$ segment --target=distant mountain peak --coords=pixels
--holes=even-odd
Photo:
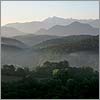
[[[48,22],[61,21],[65,21],[67,19],[63,18],[54,16],[50,17],[49,17],[42,21],[44,22]]]
[[[72,27],[78,26],[76,27],[80,26],[79,27],[83,26],[81,27],[93,28],[90,24],[86,23],[82,23],[77,21],[72,22],[69,26],[74,26]]]
[[[84,24],[77,21],[73,22],[69,25],[77,25]]]
[[[42,30],[39,29],[43,28],[47,30],[55,26],[56,25],[60,25],[61,27],[63,26],[67,27],[65,26],[70,25],[69,27],[74,28],[72,27],[76,28],[79,27],[77,28],[81,28],[83,27],[88,28],[88,32],[90,27],[91,29],[94,28],[99,28],[99,20],[94,20],[88,19],[90,20],[84,19],[79,19],[67,18],[63,18],[60,16],[52,16],[50,17],[49,17],[41,21],[36,21],[21,23],[11,23],[4,26],[7,26],[12,27],[17,29],[22,32],[20,33],[22,34],[18,34],[20,35],[29,33],[33,33],[38,35],[42,34],[39,32],[41,31],[43,35],[45,31],[45,30],[40,31]],[[39,31],[38,33],[36,32]],[[52,34],[54,34],[53,32]],[[9,32],[8,33],[9,35]],[[22,33],[23,32],[25,33]],[[13,36],[13,33],[12,34]]]

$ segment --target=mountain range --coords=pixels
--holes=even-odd
[[[98,69],[99,63],[99,36],[83,35],[75,35],[73,36],[61,37],[53,39],[43,41],[40,43],[32,46],[28,48],[20,48],[20,44],[18,45],[12,45],[13,43],[6,44],[6,43],[1,45],[2,52],[1,56],[2,62],[2,64],[13,64],[21,66],[28,67],[31,69],[35,68],[37,66],[42,64],[46,61],[57,61],[68,60],[72,67],[73,66],[79,67],[82,66],[90,66],[95,69]],[[18,42],[15,40],[14,40],[14,41]],[[21,41],[20,43],[22,43]]]
[[[75,21],[76,22],[72,22],[71,24],[63,26],[64,25],[56,25],[48,29],[41,29],[36,32],[31,34],[29,33],[24,33],[14,28],[9,27],[5,27],[5,26],[1,28],[1,32],[3,37],[11,37],[21,41],[30,46],[34,45],[43,41],[44,39],[44,41],[49,39],[58,38],[63,36],[78,35],[95,35],[95,36],[99,34],[99,28],[95,28],[88,24],[82,23]]]
[[[39,29],[46,30],[47,30],[51,28],[56,26],[57,25],[66,26],[72,23],[73,22],[77,21],[78,22],[91,25],[92,27],[99,28],[99,19],[93,19],[95,20],[91,19],[87,20],[71,19],[73,18],[68,19],[57,17],[53,16],[55,17],[50,17],[42,21],[36,21],[21,23],[13,23],[7,24],[3,27],[7,26],[5,27],[10,27],[15,28],[23,33],[20,35],[25,35],[25,33],[29,33],[27,34],[32,33],[33,34],[37,33],[37,31],[41,30]],[[3,31],[2,34],[4,34]],[[41,34],[36,34],[39,35]],[[47,33],[46,35],[48,35]]]
[[[8,46],[6,45],[11,46],[13,46],[21,48],[27,48],[28,46],[22,42],[18,40],[11,38],[5,37],[1,37],[1,44],[4,46]]]
[[[55,35],[62,36],[75,35],[79,35],[83,34],[87,35],[85,34],[89,35],[87,34],[93,35],[97,35],[99,32],[99,28],[95,28],[88,24],[86,24],[78,22],[74,21],[76,22],[72,22],[71,24],[64,26],[60,25],[56,25],[51,28],[47,30],[43,30],[43,29],[38,31],[35,33],[33,34],[42,34]]]
[[[1,26],[1,36],[6,37],[10,37],[22,34],[26,34],[25,33],[20,31],[17,29],[16,28],[3,26],[2,28]]]
[[[84,24],[79,22],[73,22],[69,25],[64,26],[58,25],[57,25],[47,30],[45,29],[41,29],[35,33],[34,34],[20,35],[11,37],[13,38],[23,42],[28,45],[31,46],[41,43],[43,41],[53,39],[62,37],[66,36],[75,35],[94,35],[94,36],[98,35],[99,31],[99,30],[98,28],[94,28],[88,24]],[[40,35],[35,35],[37,34],[42,34]]]
[[[98,69],[99,63],[99,21],[98,19],[94,20],[90,19],[91,20],[83,20],[71,19],[67,19],[56,17],[50,17],[42,21],[37,21],[22,23],[13,23],[2,26],[1,31],[2,36],[1,41],[1,47],[2,53],[1,55],[2,65],[5,64],[12,64],[21,66],[28,67],[31,69],[37,68],[35,67],[42,64],[46,61],[60,61],[65,60],[69,61],[70,65],[74,67],[89,66],[95,69]]]
[[[36,49],[41,49],[41,50],[45,49],[49,49],[47,50],[52,51],[52,49],[53,49],[59,53],[59,49],[61,51],[62,49],[62,53],[67,52],[74,52],[79,50],[79,51],[83,50],[82,51],[87,50],[91,51],[90,50],[98,52],[99,47],[98,42],[99,44],[99,35],[95,36],[87,35],[72,35],[70,36],[64,37],[53,39],[48,40],[44,41],[39,44],[32,46]]]
[[[55,38],[59,38],[59,36],[56,36],[52,35],[54,36],[50,35],[40,35],[28,34],[29,35],[25,35],[15,36],[11,38],[21,41],[29,46],[32,46],[40,43],[46,40],[54,39]]]

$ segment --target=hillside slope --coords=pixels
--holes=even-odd
[[[75,35],[75,36],[62,37],[62,38],[53,39],[45,41],[39,44],[34,46],[31,48],[20,50],[17,53],[13,48],[9,51],[8,52],[8,47],[4,50],[2,50],[2,64],[14,64],[24,66],[26,66],[32,69],[39,65],[43,64],[46,61],[57,61],[68,60],[72,67],[73,66],[78,67],[85,66],[89,66],[95,69],[98,69],[99,63],[99,36],[80,35],[78,36]],[[14,53],[11,52],[13,51]]]
[[[1,44],[9,45],[16,46],[22,48],[27,48],[28,46],[22,42],[18,40],[12,38],[2,37],[1,38]]]
[[[61,25],[56,25],[52,27],[47,30],[41,31],[43,30],[40,30],[33,34],[40,34],[55,35],[61,36],[76,35],[84,35],[82,34],[87,35],[98,35],[99,33],[99,28],[95,28],[88,24],[82,23],[75,21],[76,22],[72,22],[72,23],[68,25],[63,25],[65,26]]]
[[[23,42],[28,45],[31,46],[38,44],[44,41],[56,38],[58,38],[58,36],[44,35],[40,35],[28,34],[29,35],[25,35],[17,36],[13,37],[13,38]]]

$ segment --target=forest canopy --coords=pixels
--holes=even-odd
[[[99,97],[99,72],[92,69],[93,68],[87,67],[81,67],[79,68],[70,66],[68,61],[52,62],[47,61],[41,66],[37,66],[36,70],[32,70],[31,72],[28,68],[20,68],[14,69],[16,68],[12,65],[4,65],[2,69],[2,78],[3,76],[3,75],[14,76],[22,77],[22,79],[17,81],[12,81],[8,82],[2,81],[1,83],[2,99],[41,99],[80,99],[98,99]]]

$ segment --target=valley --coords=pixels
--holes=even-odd
[[[77,99],[99,99],[99,40],[100,26],[99,7],[100,2],[97,0],[92,2],[88,0],[82,1],[73,1],[69,0],[69,1],[64,0],[60,1],[55,0],[45,1],[47,0],[39,1],[40,0],[34,1],[29,0],[25,1],[24,0],[20,1],[10,1],[2,0],[1,3],[1,99],[42,99]]]
[[[41,65],[46,61],[57,61],[68,60],[70,62],[71,66],[79,67],[86,66],[90,66],[95,69],[97,70],[99,65],[99,52],[98,50],[99,46],[98,42],[99,40],[98,36],[82,35],[77,35],[73,36],[61,37],[55,39],[45,40],[46,41],[41,40],[42,42],[38,44],[31,46],[26,46],[24,42],[18,40],[12,39],[9,38],[10,42],[7,42],[7,45],[5,40],[4,42],[2,38],[2,42],[3,44],[1,45],[2,53],[2,58],[1,56],[2,61],[2,65],[7,64],[13,64],[17,66],[25,66],[31,68],[29,69],[34,69],[37,67],[35,66]]]

